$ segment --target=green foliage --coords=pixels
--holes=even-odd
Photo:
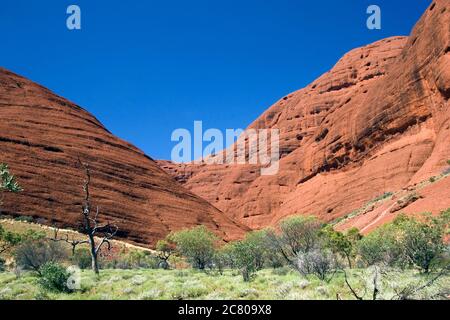
[[[21,242],[23,237],[20,235],[16,233],[4,230],[4,229],[0,224],[0,254],[1,254],[9,250],[20,243]]]
[[[91,268],[92,262],[91,254],[88,248],[80,248],[75,250],[75,252],[71,258],[72,263],[76,264],[79,268],[83,270]]]
[[[7,164],[0,163],[0,191],[4,191],[15,192],[13,193],[19,192],[23,190],[17,182],[15,177],[12,174],[11,175]]]
[[[324,242],[324,246],[329,249],[335,254],[337,254],[346,259],[348,264],[349,268],[352,268],[352,262],[356,255],[356,247],[358,242],[362,237],[359,232],[358,228],[353,228],[347,231],[345,234],[339,231],[335,231],[331,225],[328,225],[322,229],[321,234]]]
[[[445,245],[443,239],[449,224],[449,216],[448,211],[435,218],[430,215],[425,215],[422,221],[412,218],[404,216],[400,216],[394,221],[394,225],[398,230],[399,234],[398,241],[403,250],[404,256],[407,261],[425,273],[429,273],[434,264],[445,250]]]
[[[402,215],[398,217],[391,223],[381,227],[371,233],[362,239],[358,247],[359,253],[363,260],[369,265],[373,265],[379,263],[384,263],[391,266],[396,266],[405,267],[408,265],[412,265],[425,273],[429,272],[435,262],[439,260],[445,249],[444,236],[445,236],[449,225],[450,217],[449,210],[436,217],[429,215],[424,215],[420,220]]]
[[[159,267],[160,261],[158,257],[153,256],[150,252],[139,250],[130,250],[132,251],[121,252],[118,256],[113,259],[101,261],[101,267],[104,269],[121,269],[125,270],[130,269],[156,269]]]
[[[25,222],[29,222],[29,223],[33,222],[33,218],[29,216],[20,216],[13,219],[16,221]]]
[[[38,280],[38,284],[45,290],[58,293],[70,292],[70,291],[67,285],[68,280],[70,276],[64,267],[54,262],[48,262],[41,266],[39,272],[40,276]]]
[[[169,258],[174,254],[175,250],[175,245],[169,241],[167,240],[159,240],[156,245],[156,249],[158,252],[158,258],[161,260],[160,263],[161,268],[166,269],[170,269]]]
[[[393,192],[386,192],[381,195],[375,198],[371,201],[368,203],[371,204],[378,202],[382,200],[384,200],[393,196]]]
[[[244,281],[250,281],[252,277],[255,272],[262,269],[264,265],[265,259],[266,254],[267,254],[265,246],[264,246],[266,234],[264,231],[256,231],[248,234],[244,240],[235,242],[231,246],[231,254],[233,262],[233,265],[241,271]]]
[[[293,216],[282,220],[279,224],[280,231],[278,233],[273,230],[266,231],[266,235],[268,246],[272,252],[278,252],[292,267],[297,267],[297,258],[301,253],[305,253],[313,250],[319,241],[320,231],[322,228],[323,224],[314,217],[302,216]]]
[[[362,260],[369,266],[383,263],[391,266],[396,265],[403,266],[402,253],[403,255],[402,249],[397,240],[397,230],[393,224],[387,224],[377,229],[366,236],[358,243],[358,252]]]
[[[310,274],[315,275],[319,280],[324,281],[330,281],[334,275],[337,267],[336,259],[332,252],[328,249],[324,247],[319,247],[307,252],[299,254],[298,258],[298,262],[297,269],[300,273],[306,276]]]
[[[213,233],[203,226],[199,226],[192,229],[188,229],[173,233],[174,234],[169,235],[169,240],[175,243],[180,254],[187,258],[194,268],[203,270],[212,263],[215,252],[215,245],[218,239]]]
[[[40,274],[42,266],[50,262],[56,263],[64,260],[68,260],[67,250],[59,242],[55,242],[40,238],[32,238],[34,237],[39,237],[34,233],[31,234],[31,238],[28,238],[19,245],[15,251],[16,264],[26,270],[32,270]]]

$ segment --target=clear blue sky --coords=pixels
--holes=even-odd
[[[392,35],[407,35],[432,0],[363,0],[325,1],[281,0],[266,1],[258,0],[189,0],[156,1],[150,0],[103,1],[99,0],[33,0],[1,1],[0,8],[0,24],[1,36],[0,65],[35,81],[89,110],[115,134],[139,147],[154,158],[169,158],[174,143],[170,141],[172,131],[177,128],[192,129],[194,120],[203,120],[205,128],[244,128],[279,98],[306,85],[333,66],[342,55],[351,49]],[[82,11],[82,31],[69,31],[66,27],[66,8],[71,4],[78,4]],[[382,30],[371,31],[366,28],[366,8],[371,4],[378,4],[382,10]]]

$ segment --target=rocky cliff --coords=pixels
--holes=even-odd
[[[45,224],[52,224],[53,219],[59,226],[77,228],[79,224],[83,194],[84,171],[79,164],[78,159],[90,165],[92,178],[91,184],[93,205],[100,208],[100,220],[116,223],[119,227],[119,237],[132,242],[151,245],[171,231],[203,224],[210,228],[222,238],[228,240],[243,236],[246,228],[232,221],[221,212],[206,201],[186,190],[167,174],[150,158],[134,146],[114,136],[92,115],[80,107],[54,94],[45,88],[0,67],[0,163],[7,163],[25,191],[18,194],[4,194],[2,214],[33,217],[34,221]]]
[[[279,174],[272,176],[260,176],[258,166],[242,165],[173,164],[166,161],[160,161],[161,167],[172,175],[188,189],[207,200],[236,220],[252,228],[260,228],[274,223],[285,216],[295,214],[316,215],[326,220],[333,220],[350,215],[346,226],[356,225],[362,229],[374,227],[401,212],[438,211],[450,207],[450,193],[444,170],[449,167],[450,151],[450,1],[436,0],[427,10],[408,37],[392,37],[349,52],[328,72],[305,88],[284,97],[273,105],[251,125],[249,129],[274,128],[280,129],[280,149],[282,157]],[[369,202],[388,192],[395,195],[375,204],[386,208],[373,208],[365,219],[348,213],[357,212]],[[405,192],[423,193],[411,202],[400,205]],[[423,185],[432,176],[440,177],[435,185]]]

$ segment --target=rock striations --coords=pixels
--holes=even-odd
[[[260,176],[258,167],[238,165],[178,165],[165,161],[160,162],[161,167],[171,174],[188,189],[207,200],[234,219],[252,228],[261,228],[275,223],[285,216],[295,214],[311,214],[330,220],[341,218],[386,192],[398,192],[415,189],[421,182],[440,175],[449,166],[450,152],[450,4],[449,0],[436,0],[427,10],[408,37],[392,37],[349,52],[328,72],[305,88],[286,96],[272,106],[253,123],[250,128],[279,128],[281,158],[279,174],[272,176]],[[402,211],[414,213],[420,210],[437,212],[450,206],[450,192],[445,181],[441,181],[434,186],[424,186],[422,197],[398,210],[374,210],[371,216],[353,223],[361,228],[378,225]]]
[[[151,245],[171,231],[203,224],[217,233],[222,239],[229,240],[242,236],[247,229],[232,221],[212,205],[185,189],[166,173],[150,158],[134,146],[114,136],[93,116],[80,107],[54,94],[48,90],[22,77],[0,68],[0,162],[6,162],[17,177],[24,190],[21,194],[4,194],[2,213],[14,216],[32,216],[38,223],[51,224],[54,219],[59,226],[76,228],[79,222],[83,192],[84,173],[78,162],[78,158],[91,166],[93,205],[99,206],[101,220],[118,223],[120,237],[132,242]]]

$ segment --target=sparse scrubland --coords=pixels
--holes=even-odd
[[[20,240],[12,247],[0,273],[0,299],[247,299],[412,299],[448,299],[450,294],[449,253],[442,236],[447,231],[449,210],[438,217],[423,216],[421,221],[402,216],[393,222],[364,237],[354,229],[346,233],[340,233],[310,217],[291,217],[281,222],[278,230],[266,230],[249,233],[244,240],[223,245],[204,226],[171,234],[158,247],[164,251],[148,251],[126,246],[119,242],[114,242],[115,250],[103,252],[99,261],[100,276],[91,270],[91,258],[87,246],[80,246],[73,255],[67,244],[49,240],[43,231],[36,231],[40,226],[26,222],[2,220],[1,234],[15,234],[14,229],[23,230],[27,224],[35,229],[21,234]],[[80,269],[77,288],[71,289],[66,285],[72,275],[66,268],[76,264]]]
[[[291,300],[318,299],[356,299],[346,287],[343,273],[338,274],[327,284],[312,276],[303,277],[292,269],[282,268],[280,269],[266,269],[257,272],[252,282],[245,282],[237,271],[227,270],[221,275],[191,269],[185,270],[155,270],[147,269],[125,270],[102,270],[99,279],[90,271],[83,271],[81,275],[81,289],[71,293],[49,291],[41,288],[36,277],[31,273],[26,273],[18,278],[12,273],[0,273],[0,299],[104,299],[110,300],[121,299],[138,299],[147,300],[170,299],[246,299]],[[421,284],[425,282],[424,276],[414,271],[409,270],[405,272],[397,270],[387,274],[386,279],[380,286],[381,293],[378,299],[390,299],[396,295],[396,291],[402,290],[412,284]],[[370,288],[366,289],[365,281],[370,282],[372,276],[370,270],[351,270],[352,283],[361,296],[366,291],[365,299],[372,299]],[[435,298],[439,291],[450,287],[450,280],[447,276],[441,280],[439,284],[418,293],[411,298],[420,299],[426,299]]]
[[[316,218],[302,215],[285,218],[275,227],[248,233],[244,239],[225,244],[204,226],[173,232],[157,243],[155,251],[134,247],[112,239],[113,235],[108,230],[102,233],[97,218],[98,213],[87,212],[91,205],[86,179],[85,187],[86,197],[82,216],[92,224],[81,233],[33,224],[23,219],[0,219],[0,299],[293,299],[353,299],[364,300],[393,299],[450,299],[450,248],[448,242],[450,219],[450,209],[438,215],[424,214],[414,217],[400,215],[393,221],[364,236],[356,228],[341,232]],[[21,188],[6,167],[2,165],[2,192],[20,192]]]

